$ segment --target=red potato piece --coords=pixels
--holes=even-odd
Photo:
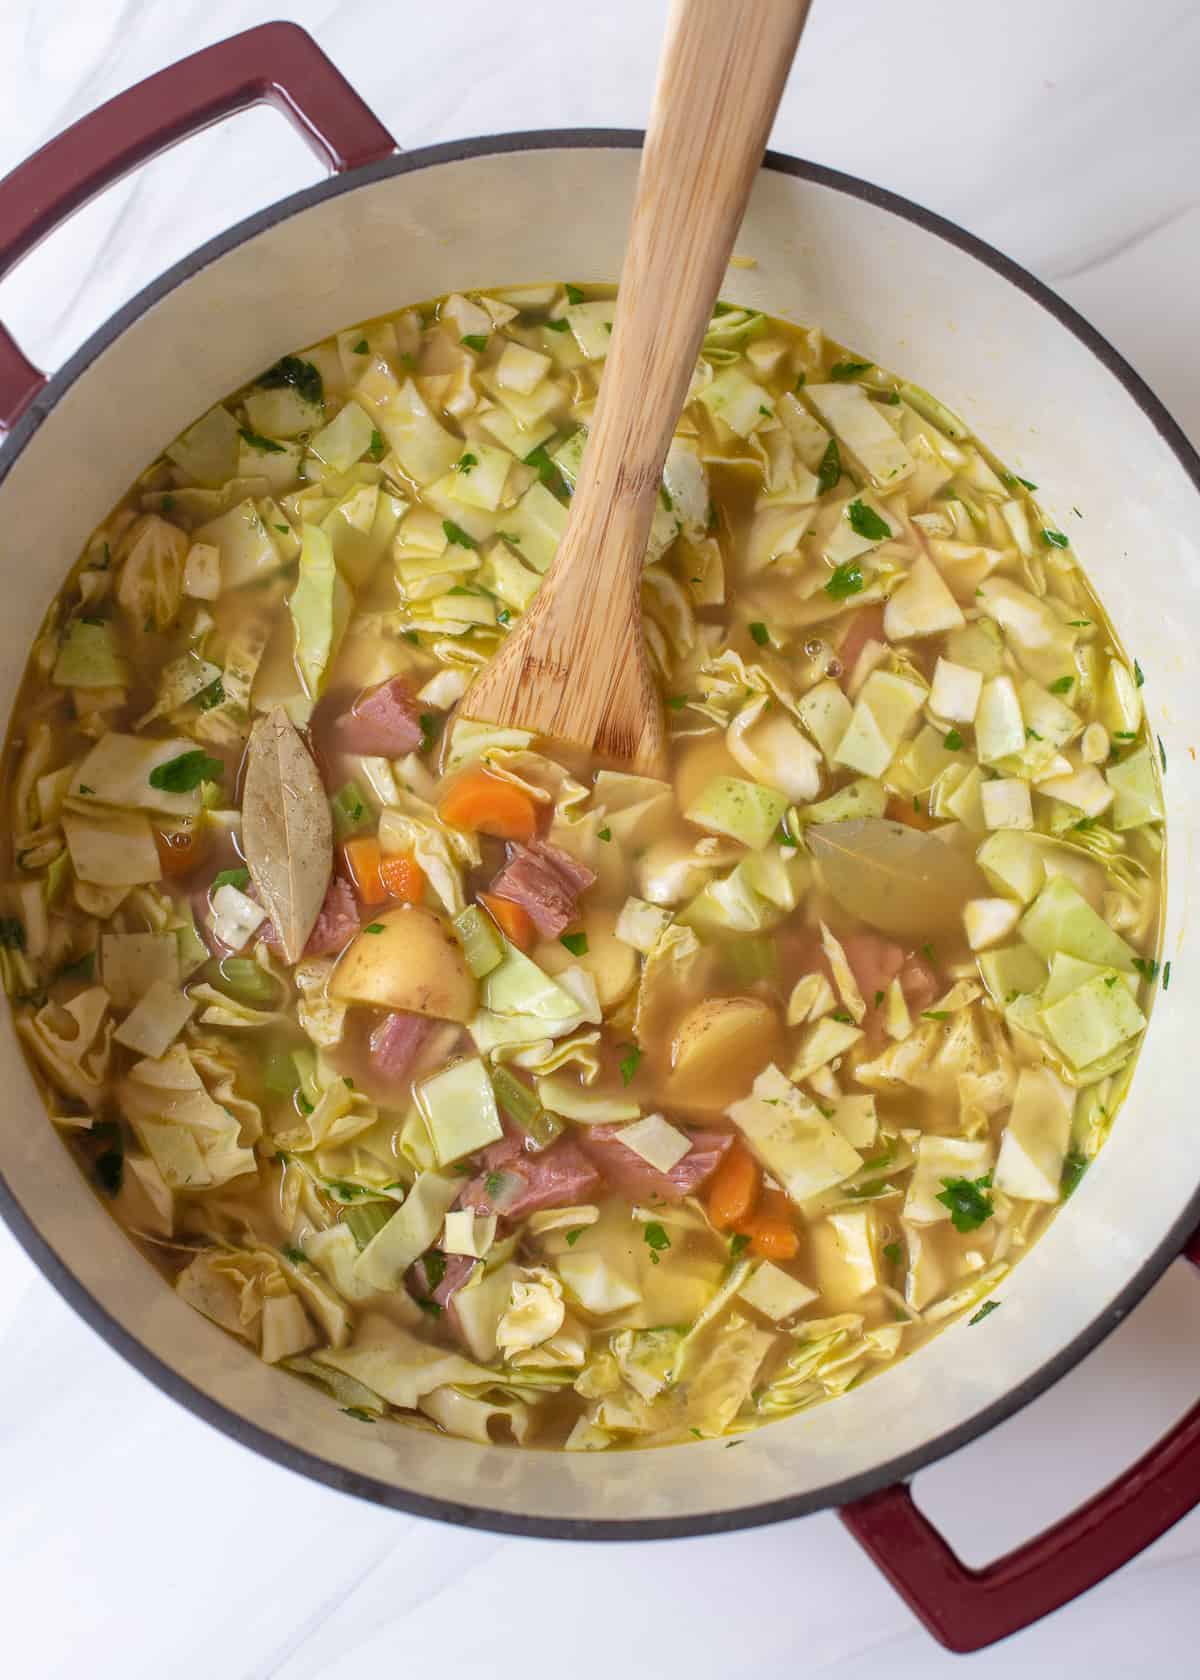
[[[714,1172],[734,1140],[731,1133],[695,1131],[690,1133],[691,1149],[667,1174],[660,1172],[619,1141],[619,1127],[601,1125],[579,1132],[580,1147],[594,1164],[610,1187],[634,1200],[645,1201],[655,1197],[671,1202],[677,1202],[694,1193]]]
[[[600,1174],[572,1140],[562,1139],[538,1153],[507,1149],[508,1139],[484,1152],[484,1159],[493,1156],[492,1165],[465,1186],[458,1205],[483,1214],[494,1212],[514,1221],[538,1211],[579,1203],[594,1195],[600,1186]],[[487,1179],[493,1173],[503,1174],[503,1184],[489,1193]],[[493,1194],[503,1206],[493,1204]],[[514,1188],[512,1179],[522,1181]]]
[[[578,898],[595,880],[595,873],[559,848],[543,841],[534,841],[528,847],[513,841],[508,848],[508,862],[491,884],[490,893],[518,905],[528,913],[543,938],[556,938],[575,918],[578,912]]]
[[[336,720],[333,733],[338,746],[344,751],[389,758],[401,757],[419,748],[424,738],[420,720],[421,704],[405,677],[397,676],[359,694],[348,711]]]
[[[386,1082],[399,1085],[406,1082],[429,1036],[435,1029],[435,1023],[428,1018],[405,1012],[395,1011],[389,1013],[370,1033],[368,1053],[373,1071]]]

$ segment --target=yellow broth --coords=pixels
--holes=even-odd
[[[402,1420],[478,1438],[590,1451],[733,1434],[844,1392],[964,1313],[982,1323],[1004,1277],[1087,1171],[1123,1097],[1158,981],[1163,803],[1140,687],[1062,531],[959,419],[928,394],[809,330],[719,304],[670,453],[647,558],[644,622],[669,725],[670,776],[639,781],[541,742],[462,724],[454,706],[530,601],[560,536],[611,332],[612,292],[552,284],[440,300],[353,328],[277,364],[176,440],[98,527],[45,620],[12,717],[6,762],[12,801],[0,958],[20,1033],[55,1125],[130,1236],[196,1308],[366,1421]],[[303,823],[272,852],[260,839],[297,784]],[[386,691],[391,745],[366,739],[359,719]],[[293,917],[309,954],[279,948]]]

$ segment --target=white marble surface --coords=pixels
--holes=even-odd
[[[24,1680],[88,1674],[125,1680],[348,1680],[366,1670],[593,1680],[603,1675],[746,1678],[768,1667],[847,1680],[925,1680],[953,1669],[830,1515],[715,1539],[589,1549],[458,1531],[384,1512],[320,1489],[245,1452],[165,1400],[82,1326],[0,1228],[0,1576],[5,1672]],[[1199,441],[1200,12],[1190,0],[1010,0],[1001,8],[936,0],[819,0],[776,130],[775,144],[890,186],[965,224],[1052,282],[1123,349]],[[661,16],[661,0],[584,1],[294,0],[289,13],[316,35],[406,147],[514,127],[640,124],[646,107]],[[1177,1265],[1115,1338],[1020,1417],[917,1479],[918,1496],[968,1562],[983,1563],[1063,1513],[1141,1451],[1200,1392],[1199,1282]],[[0,286],[0,315],[42,365],[53,366],[136,287],[230,221],[317,177],[309,156],[272,113],[256,112],[211,132],[111,191]],[[166,62],[282,10],[271,0],[0,0],[0,173],[101,100]],[[1115,1579],[1064,1612],[969,1663],[981,1677],[1126,1676],[1143,1669],[1190,1673],[1200,1515],[1193,1515]]]

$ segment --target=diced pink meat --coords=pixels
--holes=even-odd
[[[357,900],[350,883],[340,877],[335,877],[331,882],[315,924],[302,953],[305,958],[337,954],[359,930],[360,921]],[[265,922],[260,926],[259,937],[273,949],[280,949],[280,943],[272,922]]]
[[[345,751],[390,758],[402,757],[422,745],[423,733],[419,719],[420,703],[405,677],[396,676],[381,684],[362,691],[347,712],[337,719],[334,728],[337,745]]]
[[[415,1262],[406,1275],[406,1284],[414,1299],[432,1301],[444,1310],[453,1296],[468,1280],[477,1262],[471,1257],[460,1255],[440,1256],[444,1269],[438,1282],[431,1287],[430,1274],[426,1268],[427,1255]],[[441,1268],[435,1266],[433,1276]]]
[[[517,904],[527,911],[540,934],[547,938],[557,937],[576,917],[578,896],[595,881],[595,873],[558,847],[536,840],[528,846],[510,842],[506,867],[495,877],[490,889],[494,894]]]
[[[899,971],[900,984],[910,1011],[919,1012],[929,1007],[943,988],[934,969],[922,956],[915,954],[908,957]]]
[[[886,990],[904,964],[904,952],[901,946],[872,931],[865,930],[844,935],[841,942],[857,985],[866,1003],[871,1006],[877,993]]]
[[[391,1012],[371,1033],[369,1039],[369,1057],[373,1070],[386,1082],[399,1085],[408,1078],[435,1024],[427,1018],[406,1012]]]
[[[851,617],[848,628],[837,653],[838,658],[842,666],[842,674],[839,680],[844,688],[852,675],[858,660],[867,642],[871,640],[884,641],[882,605],[876,603],[861,607]]]
[[[713,1173],[733,1140],[730,1133],[696,1131],[691,1133],[692,1146],[688,1154],[664,1175],[619,1141],[619,1127],[601,1125],[589,1127],[579,1133],[580,1147],[598,1169],[610,1187],[634,1200],[647,1201],[654,1198],[674,1203],[695,1192]]]
[[[516,1221],[532,1213],[579,1202],[594,1194],[601,1181],[595,1166],[571,1139],[561,1139],[542,1152],[509,1151],[466,1185],[458,1204],[484,1214],[495,1212]],[[495,1145],[484,1156],[505,1148],[506,1143]]]

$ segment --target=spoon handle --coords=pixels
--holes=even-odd
[[[636,595],[660,474],[806,18],[810,0],[673,0],[642,160],[610,350],[572,509],[572,519],[555,564],[553,582],[573,595],[580,607],[599,607],[597,591],[615,589],[623,609],[630,591]]]

